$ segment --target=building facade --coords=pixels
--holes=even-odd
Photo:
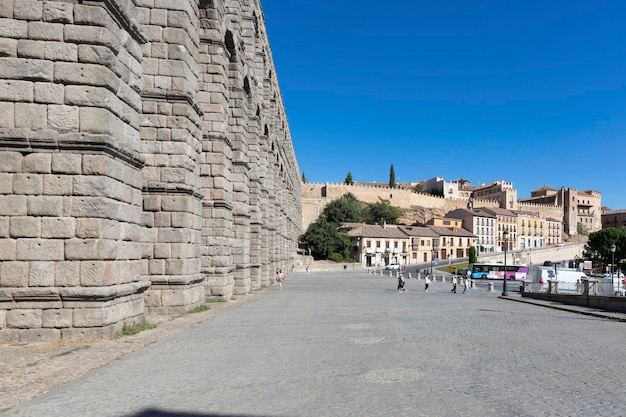
[[[104,0],[95,2],[11,0],[0,2],[0,254],[0,340],[38,341],[114,337],[123,326],[143,322],[146,312],[185,312],[212,297],[228,298],[268,284],[276,267],[289,268],[294,257],[302,220],[300,175],[287,123],[259,1],[187,0],[156,1]]]
[[[497,235],[498,225],[495,214],[484,209],[456,209],[446,214],[445,218],[450,219],[458,219],[462,221],[462,227],[473,234],[476,240],[475,241],[478,254],[483,253],[497,252]]]
[[[601,220],[602,224],[602,228],[607,228],[612,227],[619,228],[626,227],[626,209],[620,209],[618,210],[604,210],[602,213]]]

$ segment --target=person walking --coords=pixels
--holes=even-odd
[[[397,288],[399,292],[404,292],[406,291],[405,284],[405,279],[402,273],[399,273],[398,276],[398,288]]]
[[[453,293],[457,293],[456,288],[457,290],[457,283],[458,283],[456,275],[453,275],[452,282],[452,287],[451,292]]]
[[[283,288],[284,275],[281,268],[281,270],[278,271],[277,279],[279,287],[280,290],[284,289]]]
[[[427,273],[425,277],[425,292],[428,292],[428,289],[431,281],[429,272]]]
[[[467,276],[463,277],[463,283],[464,287],[463,290],[463,294],[469,294],[470,284],[470,280]]]

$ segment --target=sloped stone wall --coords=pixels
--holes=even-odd
[[[144,322],[146,312],[184,312],[204,302],[209,296],[226,298],[268,285],[276,268],[291,269],[302,219],[300,176],[258,1],[184,0],[113,0],[74,2],[26,0],[3,0],[0,7],[0,340],[36,341],[112,337],[124,326]]]

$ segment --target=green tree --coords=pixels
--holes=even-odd
[[[412,191],[416,193],[420,193],[423,192],[423,186],[420,184],[416,184],[412,189]]]
[[[577,234],[586,236],[589,235],[590,231],[588,227],[582,223],[578,221],[577,226]]]
[[[327,204],[322,211],[322,217],[327,221],[337,223],[337,224],[354,222],[354,223],[363,221],[363,217],[360,203],[352,193],[347,193]]]
[[[302,174],[302,183],[306,184],[307,182],[304,172]]]
[[[346,177],[344,181],[344,184],[347,185],[353,185],[353,180],[351,172],[348,172]]]
[[[327,222],[324,218],[320,217],[308,227],[306,232],[300,236],[300,243],[302,247],[308,250],[315,259],[331,259],[335,253],[339,254],[345,259],[350,257],[351,242],[350,238],[345,234],[338,231],[338,224],[333,222]]]
[[[470,246],[469,251],[469,264],[472,264],[477,262],[476,247],[474,246]]]
[[[615,257],[615,263],[620,265],[626,256],[626,228],[606,228],[589,234],[589,238],[585,246],[584,256],[589,259],[594,259],[593,255],[596,251],[600,255],[602,267],[611,263],[613,258],[613,255],[611,251],[611,245],[615,245],[616,249],[614,257]]]
[[[384,222],[390,224],[397,224],[397,220],[402,214],[401,209],[391,205],[389,200],[386,200],[379,197],[378,202],[367,206],[364,210],[364,216],[366,223],[371,223],[371,224]]]
[[[393,164],[391,164],[390,169],[389,187],[391,188],[395,188],[396,183],[395,180],[395,172]]]

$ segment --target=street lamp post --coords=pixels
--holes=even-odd
[[[509,233],[508,228],[503,231],[504,247],[504,272],[503,287],[502,296],[508,296],[507,287],[507,275],[506,277],[507,269],[507,252]]]
[[[611,285],[613,285],[614,274],[614,270],[615,254],[616,248],[615,244],[612,244],[610,247],[611,254],[612,254],[611,273]],[[618,294],[619,292],[619,278],[618,280]]]

